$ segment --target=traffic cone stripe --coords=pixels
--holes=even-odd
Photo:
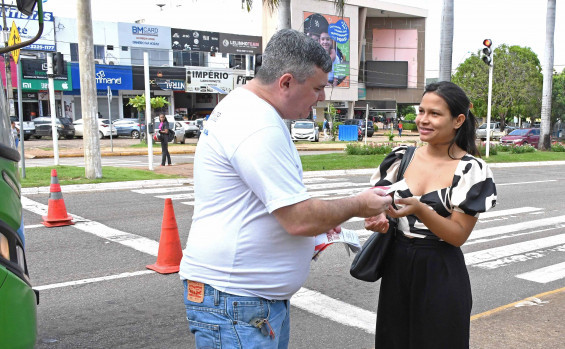
[[[161,232],[158,251],[157,262],[154,264],[145,266],[148,268],[162,274],[177,273],[179,270],[182,257],[182,251],[178,229],[171,198],[167,198],[165,201],[165,205],[161,229]]]
[[[51,192],[49,196],[49,199],[56,200],[63,199],[62,193],[60,191],[58,192]]]

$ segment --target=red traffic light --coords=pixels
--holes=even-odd
[[[490,39],[486,39],[483,41],[483,45],[490,48],[492,44],[492,41]]]

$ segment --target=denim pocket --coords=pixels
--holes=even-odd
[[[242,300],[238,297],[239,298],[229,298],[226,300],[231,309],[227,309],[229,313],[230,311],[233,318],[239,324],[249,324],[250,321],[255,318],[266,319],[269,317],[269,308],[268,301],[259,299],[249,300]]]
[[[215,349],[220,349],[221,347],[220,326],[218,325],[208,324],[192,320],[188,320],[189,324],[189,328],[191,332],[195,335],[195,340],[197,344],[198,348]]]

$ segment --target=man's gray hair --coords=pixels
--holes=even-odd
[[[292,29],[283,29],[275,33],[268,43],[262,56],[262,64],[256,76],[262,83],[267,84],[273,83],[283,75],[289,73],[301,83],[314,74],[316,66],[328,74],[332,69],[332,64],[331,57],[319,43],[311,38],[300,32]]]

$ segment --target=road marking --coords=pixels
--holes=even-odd
[[[131,190],[132,192],[142,194],[152,194],[171,193],[176,192],[193,191],[195,187],[191,186],[180,186],[178,187],[169,187],[155,188],[147,189]]]
[[[165,195],[159,195],[154,197],[164,199],[170,198],[172,200],[179,200],[194,199],[194,194],[186,193],[184,194]]]
[[[31,229],[45,227],[43,224],[37,224],[35,225],[28,225],[24,226],[24,229]]]
[[[142,270],[144,271],[131,272],[127,272],[115,275],[78,280],[47,285],[32,287],[35,289],[40,291],[45,290],[64,287],[79,285],[97,282],[124,278],[137,276],[142,275],[156,273],[152,270]]]
[[[544,284],[550,282],[565,278],[565,262],[535,270],[525,273],[517,275],[515,276],[522,279]]]
[[[341,182],[336,182],[334,183],[321,183],[311,184],[305,185],[308,191],[309,190],[325,190],[333,188],[341,188],[360,187],[364,187],[365,189],[369,188],[369,184],[367,183],[363,183]]]
[[[334,299],[316,291],[310,290],[302,287],[291,299],[290,304],[313,314],[333,321],[348,326],[359,328],[371,334],[375,334],[376,313],[366,310],[344,302]]]
[[[552,236],[503,246],[464,254],[466,265],[470,266],[500,259],[506,257],[520,255],[529,252],[555,246],[562,244],[565,244],[565,234],[560,234]]]
[[[118,230],[97,222],[91,221],[85,218],[76,215],[72,215],[76,223],[72,227],[105,239],[114,242],[124,245],[145,253],[155,256],[157,256],[158,248],[158,242],[144,237]],[[36,202],[25,197],[22,197],[22,207],[31,212],[41,215],[47,215],[47,205]]]
[[[517,185],[529,184],[544,183],[551,182],[555,182],[558,180],[542,180],[540,181],[531,181],[523,182],[505,183],[501,183],[503,184],[496,183],[496,186],[500,186]]]
[[[565,216],[560,216],[547,218],[512,224],[476,230],[473,231],[470,236],[468,241],[483,239],[480,241],[473,242],[475,243],[489,241],[483,238],[494,236],[499,236],[505,234],[514,234],[517,232],[529,229],[534,229],[544,227],[550,227],[559,228],[561,224],[565,223]]]

